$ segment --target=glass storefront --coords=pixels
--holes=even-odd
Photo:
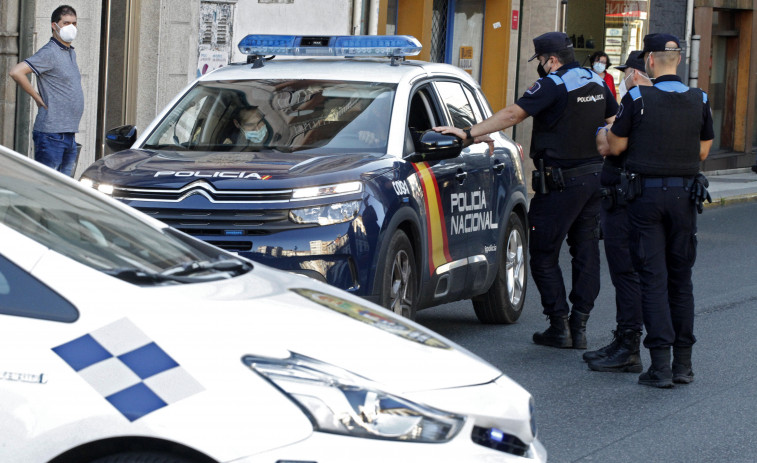
[[[598,51],[605,51],[612,66],[607,71],[613,76],[617,89],[622,73],[613,67],[624,63],[631,51],[643,48],[643,38],[648,30],[649,2],[645,0],[582,0],[580,7],[576,7],[577,3],[570,3],[567,11],[566,26],[567,33],[573,42],[578,62],[583,66],[590,67],[589,58],[592,54]]]

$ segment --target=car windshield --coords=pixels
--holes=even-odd
[[[199,278],[198,271],[204,269],[206,274],[227,272],[236,264],[235,273],[250,268],[247,263],[204,243],[197,241],[169,228],[160,229],[140,220],[102,199],[99,193],[78,188],[45,172],[46,168],[34,168],[24,161],[0,151],[0,223],[63,255],[90,267],[135,282],[150,284],[169,282],[192,282],[192,279],[177,277],[192,272]]]
[[[384,153],[386,149],[391,111],[396,85],[384,83],[302,80],[256,80],[199,82],[177,103],[149,136],[143,148],[184,152],[217,151],[251,151],[274,150],[285,152],[297,152],[307,150],[328,149],[330,153],[353,152]]]

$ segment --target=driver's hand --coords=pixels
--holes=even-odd
[[[488,135],[483,135],[475,137],[474,138],[473,143],[486,143],[489,147],[489,154],[493,156],[494,148],[494,140]]]

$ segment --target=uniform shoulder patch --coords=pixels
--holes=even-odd
[[[537,81],[525,92],[529,94],[534,94],[540,90],[541,88],[541,83],[538,81]]]

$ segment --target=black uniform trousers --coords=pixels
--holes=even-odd
[[[641,196],[630,202],[628,208],[631,230],[631,242],[632,258],[641,280],[643,320],[647,333],[643,344],[649,349],[669,347],[691,347],[696,341],[693,333],[694,309],[692,270],[696,257],[696,209],[689,195],[688,180],[679,177],[645,179]]]
[[[530,228],[529,247],[531,273],[540,295],[544,315],[567,316],[570,312],[566,298],[566,291],[562,273],[559,264],[559,255],[562,244],[566,237],[572,259],[572,286],[569,298],[574,310],[588,314],[592,309],[600,288],[598,233],[598,226],[601,198],[599,188],[599,173],[591,173],[565,179],[565,188],[561,191],[554,190],[544,194],[536,192],[530,203],[528,216]]]
[[[608,208],[603,207],[601,211],[601,222],[605,253],[612,282],[615,289],[616,311],[616,321],[618,330],[622,331],[627,330],[641,331],[643,329],[641,288],[639,276],[634,267],[630,249],[630,226],[626,206],[615,206]]]

